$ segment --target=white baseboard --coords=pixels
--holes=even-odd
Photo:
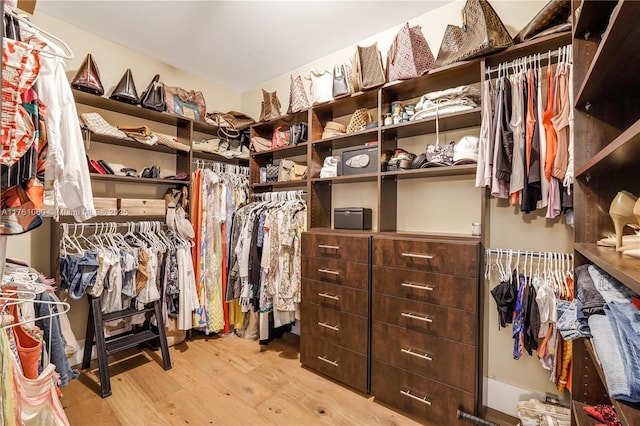
[[[546,396],[534,391],[516,386],[490,378],[485,378],[486,382],[486,406],[514,417],[518,417],[516,411],[517,405],[519,401],[525,401],[534,398],[544,401]]]
[[[78,340],[78,344],[79,350],[75,353],[73,357],[69,358],[69,365],[73,368],[79,368],[82,363],[83,356],[84,352],[84,345],[85,339],[80,339],[82,340]],[[92,348],[92,360],[97,358],[95,351],[95,344]]]

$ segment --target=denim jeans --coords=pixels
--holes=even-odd
[[[88,251],[82,256],[72,255],[68,255],[60,259],[61,289],[68,290],[70,297],[74,299],[79,299],[83,297],[88,286],[94,286],[99,265],[97,261],[97,255],[95,251]]]
[[[640,402],[640,337],[637,331],[640,327],[640,321],[637,316],[637,309],[628,303],[621,303],[613,301],[605,306],[605,311],[615,335],[615,343],[620,353],[625,375],[629,383],[629,391],[628,395],[619,395],[618,398],[629,402]]]

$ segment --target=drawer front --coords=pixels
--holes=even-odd
[[[427,422],[434,425],[465,425],[466,423],[456,418],[457,410],[459,408],[468,413],[475,413],[474,394],[461,391],[378,361],[374,360],[372,366],[372,375],[371,392],[377,400],[388,404]]]
[[[363,392],[367,392],[367,357],[344,348],[323,341],[317,337],[301,334],[300,347],[300,355],[301,363],[306,366],[325,375]]]
[[[336,260],[321,258],[316,258],[303,256],[301,268],[302,277],[305,278],[328,283],[352,287],[363,290],[368,290],[368,265],[364,263],[345,262]]]
[[[373,320],[428,334],[471,345],[476,345],[476,317],[475,313],[454,309],[382,295],[373,293],[372,316]]]
[[[410,330],[375,321],[372,322],[372,358],[439,381],[468,392],[473,393],[475,388],[476,364],[476,348],[471,346],[447,340]]]
[[[333,234],[302,233],[302,254],[306,256],[311,256],[339,260],[364,263],[368,263],[369,255],[369,237],[365,236],[349,236]]]
[[[324,308],[330,309],[363,317],[367,317],[368,313],[368,292],[349,287],[310,280],[302,279],[302,299],[303,303],[312,303],[320,306]]]
[[[457,308],[469,311],[477,311],[478,292],[477,278],[455,277],[457,276],[427,273],[412,270],[408,270],[378,266],[373,266],[373,292],[389,295],[407,299]]]
[[[320,307],[317,305],[306,303],[302,303],[301,308],[301,335],[308,335],[327,342],[344,347],[362,354],[367,354],[368,319],[364,317],[360,317],[344,313],[332,309]]]
[[[413,269],[436,273],[472,277],[477,277],[478,243],[473,243],[427,240],[417,240],[374,238],[373,249],[373,265],[390,266],[405,269]]]

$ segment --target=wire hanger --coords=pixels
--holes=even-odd
[[[19,15],[17,12],[12,9],[5,6],[4,13],[9,15],[21,22],[27,26],[24,30],[29,31],[37,35],[38,32],[42,34],[56,42],[59,43],[66,52],[65,54],[61,54],[55,51],[44,50],[40,50],[41,53],[66,59],[72,59],[76,56],[73,51],[68,44],[58,37],[44,30],[28,20]],[[33,30],[38,31],[34,33]]]

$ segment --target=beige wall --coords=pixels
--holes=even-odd
[[[474,187],[474,178],[440,178],[401,181],[398,185],[398,229],[404,231],[470,233],[471,222],[479,220],[482,200],[481,190]],[[490,200],[487,218],[490,225],[490,233],[487,241],[488,247],[567,252],[572,251],[573,229],[560,220],[551,221],[535,213],[525,216],[511,207],[500,204],[495,200]],[[513,342],[510,336],[510,328],[498,332],[496,306],[488,291],[498,283],[486,282],[484,300],[485,308],[485,373],[486,378],[544,395],[545,392],[557,392],[536,357],[523,356],[518,362],[511,357]],[[317,70],[329,69],[350,59],[355,51],[355,44],[314,61],[242,94],[242,110],[255,117],[259,116],[262,97],[261,89],[277,92],[283,106],[282,112],[287,113],[290,76],[306,75],[312,67]],[[465,2],[459,0],[411,20],[410,25],[420,25],[435,57],[447,24],[460,25],[460,12]],[[332,202],[334,207],[357,206],[373,208],[373,223],[377,222],[377,191],[375,182],[333,185]],[[512,35],[516,34],[548,1],[490,0],[492,4]],[[376,41],[386,63],[386,53],[400,26],[399,25],[362,41],[358,45],[369,45]],[[422,137],[411,146],[415,152],[421,151],[430,140]],[[459,131],[441,135],[446,141],[455,139],[461,135]],[[514,403],[507,407],[497,405],[503,411],[514,413],[515,407]],[[508,395],[492,395],[490,400],[505,399]],[[308,94],[310,81],[303,79]],[[472,134],[479,129],[465,129]],[[515,387],[505,386],[511,391]],[[414,141],[404,141],[409,145]]]

